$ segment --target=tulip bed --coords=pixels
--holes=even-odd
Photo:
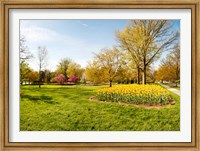
[[[168,104],[170,99],[171,99],[170,92],[166,89],[158,85],[142,85],[135,84],[131,85],[126,85],[114,86],[109,88],[105,88],[97,90],[96,91],[96,96],[98,100],[102,101],[121,102],[125,102],[135,104],[157,105],[163,105]]]

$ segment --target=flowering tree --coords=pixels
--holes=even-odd
[[[65,76],[63,74],[59,74],[54,78],[54,82],[55,81],[58,83],[63,84],[66,80]]]
[[[71,76],[68,80],[68,82],[72,82],[76,83],[79,79],[79,78],[75,76]]]

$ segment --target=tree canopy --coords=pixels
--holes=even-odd
[[[63,58],[65,59],[61,59],[57,66],[57,68],[55,72],[57,73],[55,74],[63,74],[66,80],[67,79],[70,77],[67,75],[67,71],[69,67],[69,66],[72,61],[70,58]]]
[[[135,63],[136,67],[138,70],[138,72],[142,71],[143,75],[143,81],[142,79],[143,84],[146,84],[146,70],[148,66],[158,58],[159,58],[163,51],[165,51],[169,50],[173,47],[173,43],[175,42],[179,35],[179,33],[172,30],[172,22],[168,20],[132,20],[126,28],[122,31],[118,31],[116,35],[122,49],[126,51],[130,55],[132,59]]]

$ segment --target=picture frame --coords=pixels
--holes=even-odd
[[[199,119],[199,113],[198,109],[200,106],[199,99],[199,84],[200,86],[199,77],[199,61],[200,57],[199,42],[199,7],[199,0],[189,1],[185,0],[177,1],[157,1],[159,2],[151,1],[123,1],[123,2],[111,0],[107,1],[100,0],[94,2],[89,0],[85,1],[73,1],[69,0],[65,1],[60,0],[56,1],[49,1],[45,0],[39,1],[26,1],[14,0],[16,1],[3,0],[1,3],[1,15],[2,13],[1,22],[1,60],[0,64],[1,66],[1,84],[0,88],[1,92],[1,110],[0,108],[2,114],[1,119],[1,135],[2,133],[1,142],[1,150],[24,149],[36,149],[41,150],[50,149],[63,149],[70,150],[74,149],[79,150],[89,150],[96,149],[101,150],[105,149],[109,150],[113,150],[117,149],[122,150],[142,150],[140,149],[149,150],[186,150],[184,149],[193,150],[200,150],[200,146]],[[171,143],[167,142],[120,142],[86,142],[45,142],[33,142],[35,143],[27,142],[9,142],[9,75],[9,9],[37,9],[46,9],[50,8],[57,9],[70,9],[74,8],[79,9],[116,9],[191,9],[191,15],[192,27],[191,31],[192,43],[192,63],[192,77],[191,81],[192,97],[191,95],[192,104],[191,109],[192,113],[191,134],[191,142],[183,143],[185,142],[175,142]]]

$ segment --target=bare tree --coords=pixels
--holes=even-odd
[[[38,58],[39,72],[39,89],[41,86],[41,81],[42,77],[41,73],[44,68],[46,67],[47,63],[47,56],[48,52],[46,48],[44,47],[40,47],[39,45],[38,50]]]
[[[21,35],[20,36],[19,46],[20,52],[20,63],[21,61],[25,62],[25,61],[30,59],[34,57],[33,56],[30,52],[28,47],[26,45],[26,41],[25,36]]]

